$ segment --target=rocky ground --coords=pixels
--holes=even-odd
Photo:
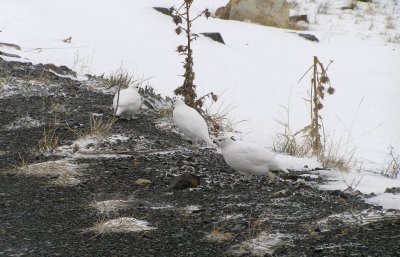
[[[164,115],[151,108],[143,108],[133,121],[117,120],[109,133],[117,136],[92,141],[75,141],[90,130],[90,117],[94,113],[106,121],[112,118],[111,104],[113,95],[101,92],[99,78],[92,78],[84,82],[56,75],[46,66],[0,60],[0,256],[266,256],[400,256],[400,219],[396,211],[385,211],[365,203],[362,195],[333,191],[319,191],[314,184],[324,182],[324,178],[300,177],[295,181],[287,179],[272,185],[264,178],[243,182],[238,174],[229,168],[215,149],[192,149],[189,143],[173,130]],[[200,187],[174,191],[167,187],[175,177],[188,172],[202,177]],[[58,149],[44,148],[58,136]],[[308,171],[292,171],[298,177]]]

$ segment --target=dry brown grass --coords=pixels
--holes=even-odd
[[[298,157],[302,157],[309,156],[312,150],[312,143],[311,138],[306,132],[308,131],[301,130],[293,134],[290,129],[289,124],[285,122],[277,120],[278,123],[284,127],[284,133],[279,133],[273,137],[273,146],[272,148],[274,152],[281,153],[289,155]]]
[[[390,43],[400,44],[400,34],[395,34],[397,35],[394,35],[388,38],[387,42]]]
[[[327,14],[329,9],[330,9],[331,5],[331,2],[329,1],[324,1],[326,2],[319,3],[317,9],[317,14]]]
[[[391,16],[387,16],[389,17],[386,17],[385,21],[386,23],[385,28],[388,30],[392,30],[396,29],[395,23],[393,17]]]
[[[394,179],[398,177],[400,173],[400,159],[399,155],[395,153],[394,148],[393,146],[389,146],[389,151],[388,155],[389,159],[389,162],[387,166],[384,170],[384,174],[388,175],[389,176]]]
[[[121,68],[119,68],[116,72],[112,73],[104,78],[103,81],[103,86],[107,89],[114,87],[122,89],[130,87],[129,86],[129,85],[135,82],[134,77],[133,75],[132,75],[127,71]]]
[[[162,118],[171,119],[172,121],[173,112],[173,108],[171,107],[169,108],[165,108],[160,110],[159,113],[161,117]]]
[[[230,113],[235,107],[231,105],[225,106],[221,103],[217,108],[214,108],[215,102],[211,101],[209,105],[205,107],[205,111],[202,114],[208,125],[211,135],[217,136],[221,134],[226,132],[230,132],[234,131],[234,127],[238,124],[247,120],[236,121],[229,116]]]
[[[98,135],[103,137],[107,137],[110,135],[110,131],[112,127],[116,120],[116,118],[114,117],[108,120],[104,120],[102,116],[97,116],[91,115],[90,121],[90,125],[88,134],[91,135]]]
[[[56,128],[49,126],[48,128],[44,127],[43,130],[42,137],[38,140],[37,147],[38,151],[41,153],[48,152],[52,152],[58,148],[59,146],[59,138],[57,134],[56,133]]]
[[[280,133],[273,137],[273,151],[293,156],[300,157],[310,157],[312,154],[312,139],[309,135],[310,132],[306,128],[295,133],[291,133],[289,129],[286,129],[284,133]],[[335,144],[332,140],[328,147],[326,141],[324,138],[323,149],[318,156],[317,156],[323,167],[324,168],[336,169],[342,171],[348,171],[355,166],[356,162],[354,158],[355,149],[348,151],[343,151],[340,146],[341,146],[341,141]]]
[[[309,157],[313,155],[313,139],[311,135],[313,133],[310,125],[294,133],[293,134],[290,128],[288,119],[287,121],[275,120],[284,127],[284,132],[276,134],[273,138],[273,151],[276,152],[298,157]],[[327,139],[325,135],[325,131],[322,128],[322,148],[317,157],[324,168],[330,168],[342,171],[346,171],[355,166],[356,162],[353,157],[354,157],[355,149],[349,151],[341,149],[342,144],[341,140],[337,143],[332,139],[328,145]],[[283,106],[282,106],[286,111],[287,118],[289,116],[289,109]],[[321,126],[323,128],[323,124],[321,121]]]
[[[332,148],[327,149],[325,148],[326,144],[325,132],[323,129],[323,121],[320,112],[324,107],[323,102],[326,95],[331,95],[335,93],[335,89],[331,86],[327,71],[332,61],[326,66],[323,65],[316,56],[313,57],[313,63],[303,75],[300,79],[298,83],[309,73],[311,74],[309,97],[306,101],[310,106],[310,123],[302,129],[294,133],[290,130],[289,123],[289,109],[284,107],[287,113],[287,122],[277,120],[284,128],[284,133],[279,134],[273,138],[273,149],[274,151],[300,157],[312,155],[317,156],[322,162],[325,167],[336,167],[341,169],[345,168],[346,161],[351,161],[351,159],[340,157],[337,153],[333,154]]]
[[[323,153],[319,157],[319,159],[323,166],[323,168],[329,168],[336,169],[340,171],[348,171],[353,167],[355,166],[356,162],[354,158],[355,149],[354,149],[350,151],[345,151],[341,150],[341,140],[339,140],[339,142],[335,144],[336,143],[331,142],[328,148],[325,148],[326,144],[325,144]]]
[[[7,84],[13,81],[13,78],[2,73],[0,68],[0,90]]]
[[[204,238],[206,241],[217,242],[229,241],[233,239],[234,239],[235,235],[229,232],[224,232],[222,228],[214,228],[209,234],[204,237]]]
[[[101,138],[105,138],[109,136],[110,136],[112,127],[118,118],[114,117],[105,120],[103,116],[90,115],[90,119],[89,124],[89,128],[80,130],[71,128],[72,127],[67,127],[70,131],[74,133],[77,139],[80,139],[85,138],[89,136],[97,136]]]
[[[93,201],[93,202],[89,204],[89,207],[96,209],[99,213],[100,214],[108,216],[114,214],[115,214],[119,211],[130,207],[130,202],[125,200],[107,200],[105,201]]]

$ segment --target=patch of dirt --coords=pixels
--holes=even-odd
[[[41,153],[37,151],[37,143],[42,137],[44,128],[53,127],[61,145],[72,145],[76,137],[73,130],[88,130],[90,115],[94,113],[101,114],[106,118],[112,118],[111,104],[113,96],[92,88],[99,81],[94,78],[83,82],[57,76],[44,68],[27,63],[9,62],[0,59],[1,76],[8,76],[7,84],[0,87],[0,256],[228,256],[232,255],[247,256],[272,254],[276,256],[400,256],[399,238],[400,220],[397,215],[364,224],[342,220],[341,215],[359,215],[369,211],[380,212],[381,208],[368,205],[358,196],[343,192],[318,190],[303,179],[296,181],[284,180],[271,185],[266,178],[253,179],[249,182],[239,181],[240,175],[226,166],[221,156],[213,149],[192,150],[189,143],[178,134],[160,126],[161,115],[155,110],[142,108],[134,121],[117,120],[110,133],[126,136],[124,140],[103,141],[93,148],[97,150],[90,156]],[[54,177],[48,168],[43,176],[33,176],[35,163],[61,163],[67,160],[68,164],[79,169],[79,182],[70,184],[54,183],[54,179],[60,173],[57,165],[53,165]],[[172,190],[167,187],[175,177],[188,172],[201,177],[200,187],[183,190]],[[9,126],[24,117],[36,121],[35,126]],[[16,167],[30,167],[29,175],[14,171]],[[146,179],[152,183],[134,183],[140,179]],[[105,225],[103,230],[94,230],[96,226]],[[292,172],[300,176],[305,172]],[[245,246],[236,251],[237,246]]]

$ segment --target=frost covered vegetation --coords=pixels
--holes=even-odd
[[[399,1],[292,1],[288,4],[292,16],[290,28],[302,28],[301,32],[213,18],[214,11],[229,1],[173,1],[164,7],[164,15],[153,9],[160,1],[86,1],[78,9],[63,1],[57,4],[64,13],[53,10],[48,15],[55,15],[65,31],[51,30],[41,35],[35,28],[44,20],[32,17],[32,24],[20,25],[21,17],[18,11],[8,14],[23,3],[5,3],[6,13],[0,12],[11,25],[0,26],[0,35],[14,44],[0,42],[0,204],[5,213],[1,215],[0,232],[5,247],[0,250],[0,255],[122,256],[129,255],[158,256],[241,256],[245,255],[310,256],[356,255],[395,256],[400,254],[397,231],[400,227],[400,171],[398,130],[400,121],[394,118],[392,104],[397,104],[399,55],[397,28],[399,24]],[[282,170],[290,170],[272,183],[267,177],[259,176],[245,182],[238,173],[241,161],[226,162],[215,148],[195,148],[186,141],[191,138],[173,118],[172,93],[181,96],[204,117],[212,138],[225,134],[229,140],[254,141],[261,146],[274,149]],[[133,121],[117,118],[118,99],[113,105],[113,98],[133,86],[139,86],[140,100]],[[97,5],[96,15],[112,8],[120,8],[91,27],[91,36],[68,18],[72,13],[78,22],[89,15],[84,7]],[[125,41],[109,40],[121,37],[118,24],[132,24],[134,35],[126,35]],[[40,0],[38,4],[24,3],[34,13],[49,4],[49,0]],[[16,36],[20,31],[37,31],[35,40]],[[217,42],[203,36],[217,30],[225,40]],[[16,59],[35,63],[51,61],[63,65],[16,62]],[[185,121],[184,126],[191,128],[194,122]],[[182,59],[185,73],[180,76]],[[149,75],[138,80],[136,74]],[[204,132],[208,145],[213,143]],[[377,89],[377,81],[386,85]],[[93,43],[103,52],[94,51]],[[127,9],[130,15],[122,15]]]

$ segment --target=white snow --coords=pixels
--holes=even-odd
[[[328,178],[329,182],[328,184],[318,186],[322,189],[331,190],[346,190],[349,186],[354,190],[358,190],[364,194],[368,194],[373,193],[378,195],[367,199],[367,202],[374,204],[379,205],[387,209],[391,208],[396,209],[400,209],[400,194],[384,193],[386,188],[396,187],[400,187],[400,180],[392,179],[373,172],[363,171],[359,171],[343,172],[332,170],[331,171],[325,170],[313,172],[315,173]]]
[[[196,78],[195,82],[200,96],[211,91],[222,95],[219,104],[234,107],[228,115],[237,121],[246,120],[235,125],[244,140],[253,141],[271,148],[273,135],[284,130],[274,119],[287,120],[286,111],[282,106],[288,107],[291,128],[295,133],[309,123],[309,108],[302,98],[307,98],[310,79],[307,75],[298,85],[298,80],[311,65],[313,56],[317,56],[326,65],[333,60],[328,72],[332,86],[336,89],[336,93],[325,98],[322,113],[327,140],[341,142],[339,151],[346,152],[356,149],[355,157],[362,162],[364,170],[379,171],[387,161],[388,148],[391,144],[396,152],[400,152],[400,115],[398,115],[400,91],[400,0],[375,0],[371,3],[357,2],[356,10],[341,10],[337,8],[349,4],[346,0],[333,1],[323,0],[307,1],[293,0],[291,14],[309,14],[310,25],[307,32],[319,37],[320,43],[308,41],[286,30],[242,22],[200,18],[193,24],[193,33],[220,32],[227,45],[220,44],[201,36],[193,43]],[[148,78],[152,86],[161,94],[171,96],[174,89],[182,83],[182,59],[175,50],[178,45],[184,43],[184,35],[176,36],[171,18],[151,9],[155,6],[168,7],[181,4],[180,0],[161,1],[153,0],[84,0],[35,0],[2,0],[0,12],[0,42],[11,43],[21,46],[21,50],[1,46],[0,50],[22,56],[22,61],[49,63],[68,66],[77,71],[81,79],[85,73],[100,74],[109,74],[122,67],[136,75]],[[392,180],[362,171],[361,175],[354,171],[345,176],[348,184],[356,176],[363,177],[358,187],[359,191],[379,193],[378,197],[369,200],[382,204],[383,198],[386,206],[400,208],[400,201],[391,200],[382,193],[389,185],[398,185],[399,180]],[[194,2],[191,13],[195,14],[206,8],[213,12],[217,8],[226,4],[229,0],[203,0]],[[285,166],[294,168],[308,164],[288,160]],[[333,183],[324,187],[345,189],[346,183]],[[339,181],[342,177],[333,172],[328,172]],[[71,37],[71,43],[62,42],[67,37]]]
[[[69,145],[60,146],[57,150],[56,154],[67,156],[72,156],[84,158],[111,158],[126,157],[131,155],[125,154],[109,154],[105,153],[101,154],[102,153],[95,154],[98,147],[100,143],[106,141],[110,143],[123,142],[129,140],[129,137],[123,135],[117,134],[106,137],[95,135],[88,135],[78,139],[74,141]]]
[[[25,128],[40,127],[42,124],[42,122],[38,120],[34,119],[29,116],[24,116],[26,117],[20,117],[16,118],[13,122],[2,127],[7,130],[13,130],[21,128]]]
[[[192,213],[201,209],[201,206],[197,205],[189,205],[187,206],[181,208],[181,209],[184,213],[188,214]]]
[[[399,204],[400,206],[400,195],[396,194],[387,193],[383,193],[371,198],[366,201],[367,202],[372,204],[379,205],[386,209],[400,209]]]

